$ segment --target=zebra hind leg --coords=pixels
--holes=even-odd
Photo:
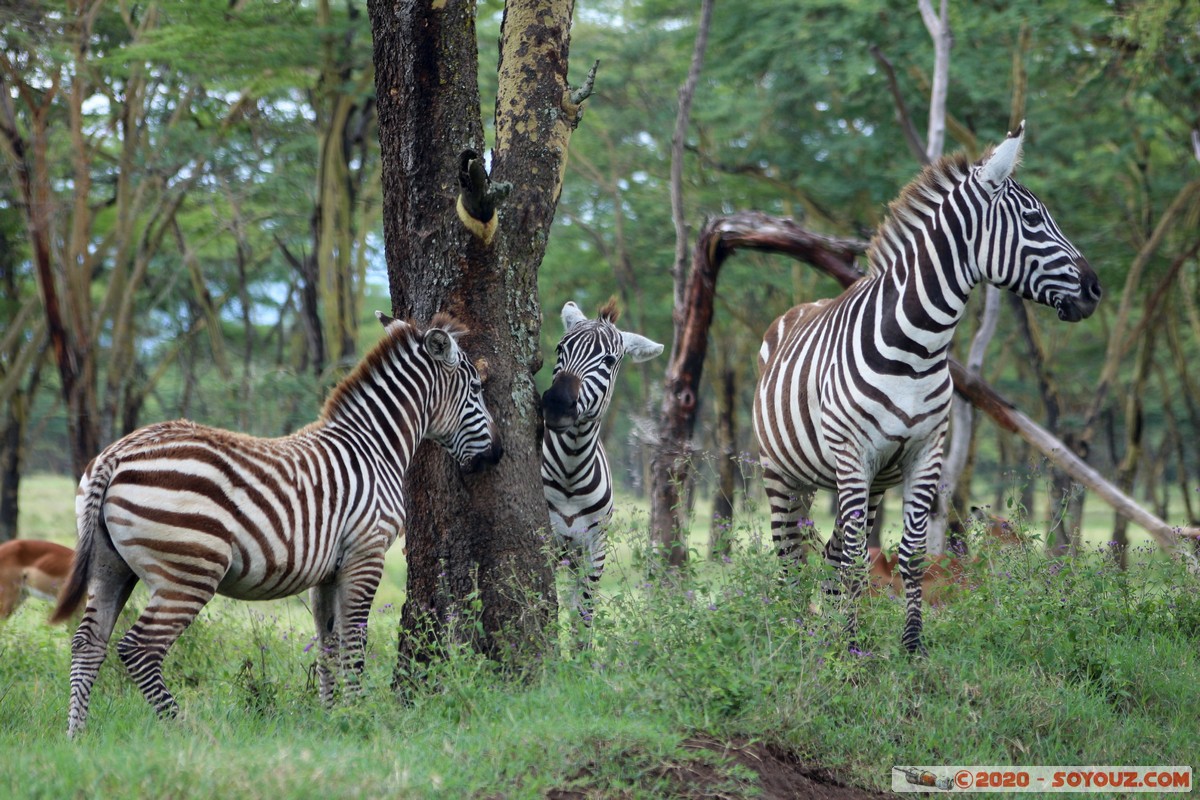
[[[796,569],[809,551],[815,549],[817,542],[816,530],[808,516],[816,492],[811,487],[799,487],[786,480],[769,465],[764,467],[763,478],[770,509],[772,543],[782,566],[783,578],[788,579],[794,578]]]
[[[73,738],[83,730],[87,719],[91,690],[107,654],[108,644],[117,620],[137,581],[133,572],[119,558],[102,571],[103,579],[93,574],[85,611],[71,642],[70,699],[68,717],[68,736]]]
[[[157,587],[151,590],[150,598],[140,617],[118,643],[117,651],[128,673],[160,718],[174,718],[178,712],[178,704],[164,682],[162,671],[163,662],[169,649],[214,594],[217,580],[205,581],[203,576],[191,576],[195,582],[176,585],[165,591]]]

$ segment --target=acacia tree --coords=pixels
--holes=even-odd
[[[485,171],[474,1],[464,0],[430,3],[417,0],[372,0],[368,7],[373,32],[382,170],[385,248],[394,313],[425,322],[440,310],[452,313],[472,329],[463,343],[471,357],[487,361],[486,401],[504,436],[505,456],[496,468],[464,477],[437,448],[422,445],[414,459],[408,503],[408,596],[402,612],[398,680],[431,652],[424,645],[458,635],[493,656],[504,656],[514,647],[543,647],[542,632],[555,610],[552,573],[540,544],[549,522],[540,482],[540,418],[534,375],[542,365],[538,342],[541,314],[536,281],[559,196],[569,140],[594,75],[576,92],[567,85],[572,0],[506,2],[501,33],[491,177]],[[480,608],[482,625],[455,627],[452,621],[473,608]]]

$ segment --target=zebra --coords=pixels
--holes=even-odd
[[[661,354],[664,346],[641,335],[617,329],[619,311],[614,298],[603,305],[596,320],[588,320],[576,304],[568,300],[561,311],[565,332],[557,347],[552,383],[541,398],[544,417],[541,476],[554,537],[575,580],[569,604],[579,614],[585,627],[590,627],[594,607],[592,595],[604,571],[606,554],[607,528],[613,509],[612,475],[600,436],[603,417],[609,405],[623,357],[628,354],[634,362],[642,362]]]
[[[115,622],[138,579],[150,590],[145,608],[116,647],[130,676],[160,717],[175,717],[179,706],[164,682],[161,669],[167,651],[215,593],[246,600],[276,600],[308,589],[320,650],[318,669],[321,700],[333,702],[336,668],[356,692],[363,667],[368,612],[383,574],[385,552],[405,530],[404,473],[420,440],[431,439],[446,449],[466,472],[499,460],[504,449],[482,394],[483,376],[456,342],[467,330],[449,315],[437,314],[427,329],[376,312],[385,329],[384,337],[328,396],[319,419],[287,437],[264,439],[178,420],[143,427],[109,446],[86,467],[77,491],[77,558],[51,621],[63,622],[87,595],[86,609],[72,641],[68,735],[75,736],[85,725],[91,689],[105,656]]]
[[[1060,319],[1074,323],[1093,314],[1103,291],[1090,264],[1061,232],[1042,203],[1011,176],[1020,154],[1024,133],[1024,123],[974,165],[962,154],[947,156],[930,165],[902,191],[868,248],[869,274],[838,296],[794,307],[771,324],[761,345],[753,417],[770,508],[773,545],[787,569],[815,543],[815,531],[805,518],[817,488],[837,490],[837,525],[825,548],[825,560],[840,569],[847,594],[847,632],[852,643],[857,631],[856,602],[866,583],[865,539],[886,488],[902,484],[904,531],[897,562],[905,585],[906,619],[901,643],[910,652],[923,655],[921,585],[927,526],[941,475],[943,444],[953,389],[948,360],[949,345],[973,287],[984,280],[1056,309]]]

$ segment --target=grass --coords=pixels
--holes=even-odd
[[[902,604],[884,597],[863,602],[859,653],[850,653],[841,639],[838,610],[816,590],[824,568],[807,566],[791,586],[780,585],[758,514],[738,524],[740,546],[729,561],[701,562],[687,573],[649,581],[640,567],[645,520],[627,513],[619,519],[591,651],[565,650],[519,681],[471,653],[459,650],[432,668],[426,689],[399,701],[390,690],[399,607],[376,605],[362,698],[325,710],[309,688],[311,622],[299,601],[268,604],[213,602],[170,653],[166,673],[184,708],[181,720],[159,724],[113,657],[100,671],[87,732],[74,743],[64,738],[70,632],[41,624],[46,606],[32,601],[0,629],[0,795],[18,797],[107,796],[215,797],[544,797],[551,788],[590,792],[592,797],[683,797],[661,767],[699,757],[683,745],[689,737],[768,741],[835,770],[855,785],[886,789],[893,764],[1019,764],[1194,765],[1200,760],[1200,586],[1182,568],[1148,549],[1135,552],[1128,572],[1117,572],[1102,553],[1053,562],[1034,549],[1003,551],[972,573],[972,587],[956,603],[926,613],[927,660],[911,660],[901,650]]]

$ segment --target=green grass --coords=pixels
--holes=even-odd
[[[520,680],[461,650],[432,668],[424,688],[400,700],[390,691],[399,610],[384,603],[374,610],[363,697],[325,710],[309,684],[311,623],[301,603],[213,602],[170,653],[165,673],[183,708],[179,721],[159,723],[112,656],[94,689],[88,731],[76,742],[64,738],[70,631],[41,624],[46,606],[33,600],[0,629],[0,796],[314,797],[543,797],[551,787],[591,792],[592,797],[671,797],[662,767],[698,757],[682,744],[691,736],[771,741],[864,787],[887,788],[893,764],[1016,764],[1199,765],[1200,744],[1200,586],[1183,569],[1148,549],[1134,554],[1129,572],[1117,572],[1101,554],[1054,563],[1033,549],[1001,552],[972,574],[972,587],[955,604],[926,613],[927,660],[910,660],[899,646],[903,609],[894,599],[874,598],[861,606],[861,654],[849,653],[840,637],[838,610],[815,589],[824,569],[807,566],[790,588],[780,585],[759,514],[738,525],[740,546],[729,561],[695,563],[687,573],[650,582],[643,571],[644,518],[623,511],[597,617],[594,649],[578,652],[569,647]]]

